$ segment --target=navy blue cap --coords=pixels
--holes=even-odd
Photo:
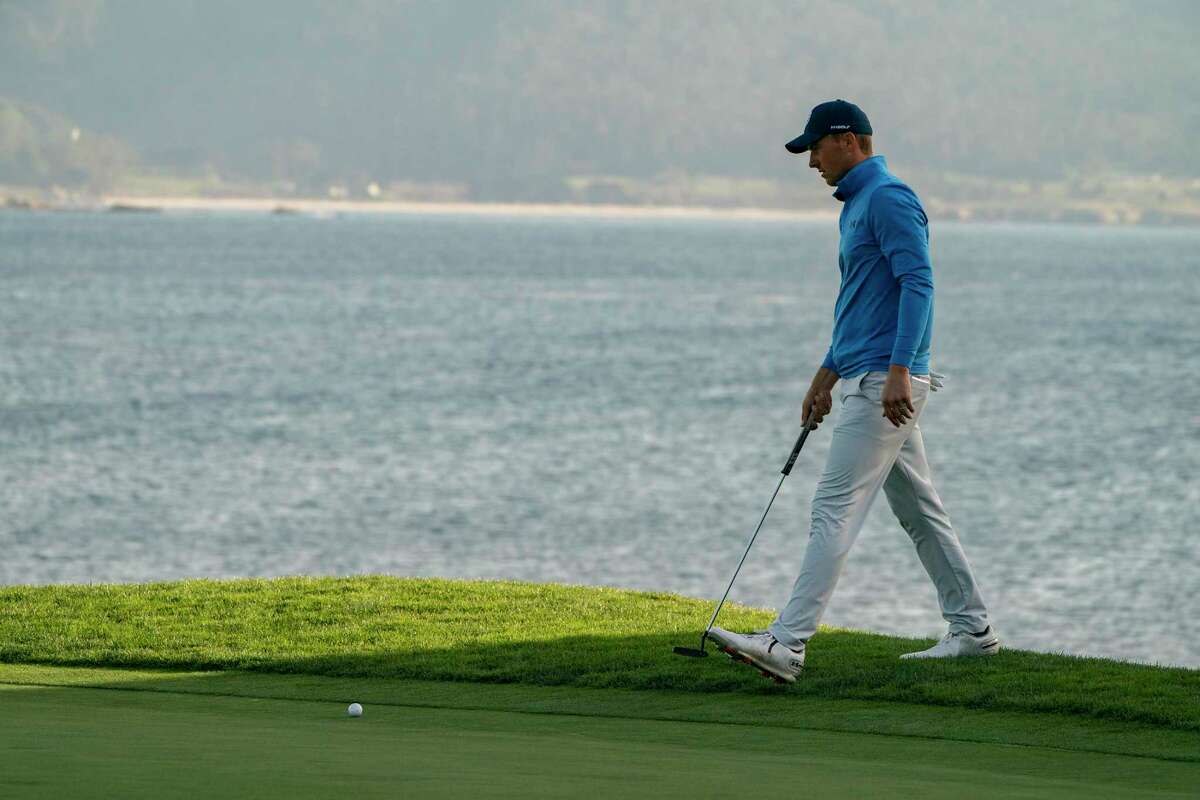
[[[858,106],[845,100],[838,99],[820,104],[813,108],[803,133],[787,144],[786,149],[792,153],[803,153],[816,141],[826,135],[849,132],[860,134],[871,135],[873,131],[866,115]]]

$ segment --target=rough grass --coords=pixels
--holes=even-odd
[[[684,659],[670,652],[675,644],[694,646],[712,610],[711,602],[658,593],[520,582],[358,577],[182,582],[147,584],[0,588],[0,662],[103,667],[232,670],[320,675],[719,693],[792,695],[812,698],[874,700],[1007,711],[1052,713],[1149,724],[1184,731],[1200,731],[1200,671],[1006,650],[994,658],[945,661],[899,661],[897,656],[931,642],[825,628],[812,639],[805,674],[795,686],[779,687],[724,658]],[[722,612],[721,626],[736,630],[761,629],[774,617],[770,611],[728,605]]]

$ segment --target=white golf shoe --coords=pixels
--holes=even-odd
[[[758,669],[763,676],[774,680],[778,683],[794,683],[802,670],[805,657],[805,649],[793,650],[778,642],[773,635],[766,631],[743,634],[733,633],[714,626],[707,635],[716,642],[719,649],[729,655],[733,660],[750,665]]]
[[[926,650],[902,654],[901,659],[926,658],[947,658],[971,656],[994,656],[1000,649],[999,641],[989,626],[980,635],[967,632],[947,632],[937,644]]]

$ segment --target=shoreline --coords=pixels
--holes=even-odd
[[[450,214],[480,216],[565,217],[591,217],[637,219],[717,219],[807,221],[837,221],[838,211],[808,210],[797,211],[777,209],[674,206],[647,206],[603,204],[503,203],[389,201],[349,201],[314,199],[283,200],[270,198],[216,198],[107,195],[100,198],[98,210],[153,211],[249,212],[313,215],[354,214]]]
[[[451,216],[582,219],[750,221],[781,222],[837,222],[841,207],[790,209],[750,206],[707,206],[510,202],[359,200],[319,198],[228,197],[122,194],[63,197],[55,199],[26,199],[18,195],[3,196],[4,187],[0,185],[0,210],[126,213],[242,213],[307,216],[320,219],[346,215],[442,215]],[[1115,213],[1112,209],[1072,208],[1040,213],[1017,209],[947,207],[935,201],[927,209],[931,222],[994,225],[1075,225],[1105,229],[1195,229],[1200,227],[1200,215],[1161,212]]]

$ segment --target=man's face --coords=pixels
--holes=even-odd
[[[813,144],[809,149],[809,166],[818,170],[822,177],[829,186],[835,186],[853,165],[852,154],[843,145],[842,136],[826,135]]]

